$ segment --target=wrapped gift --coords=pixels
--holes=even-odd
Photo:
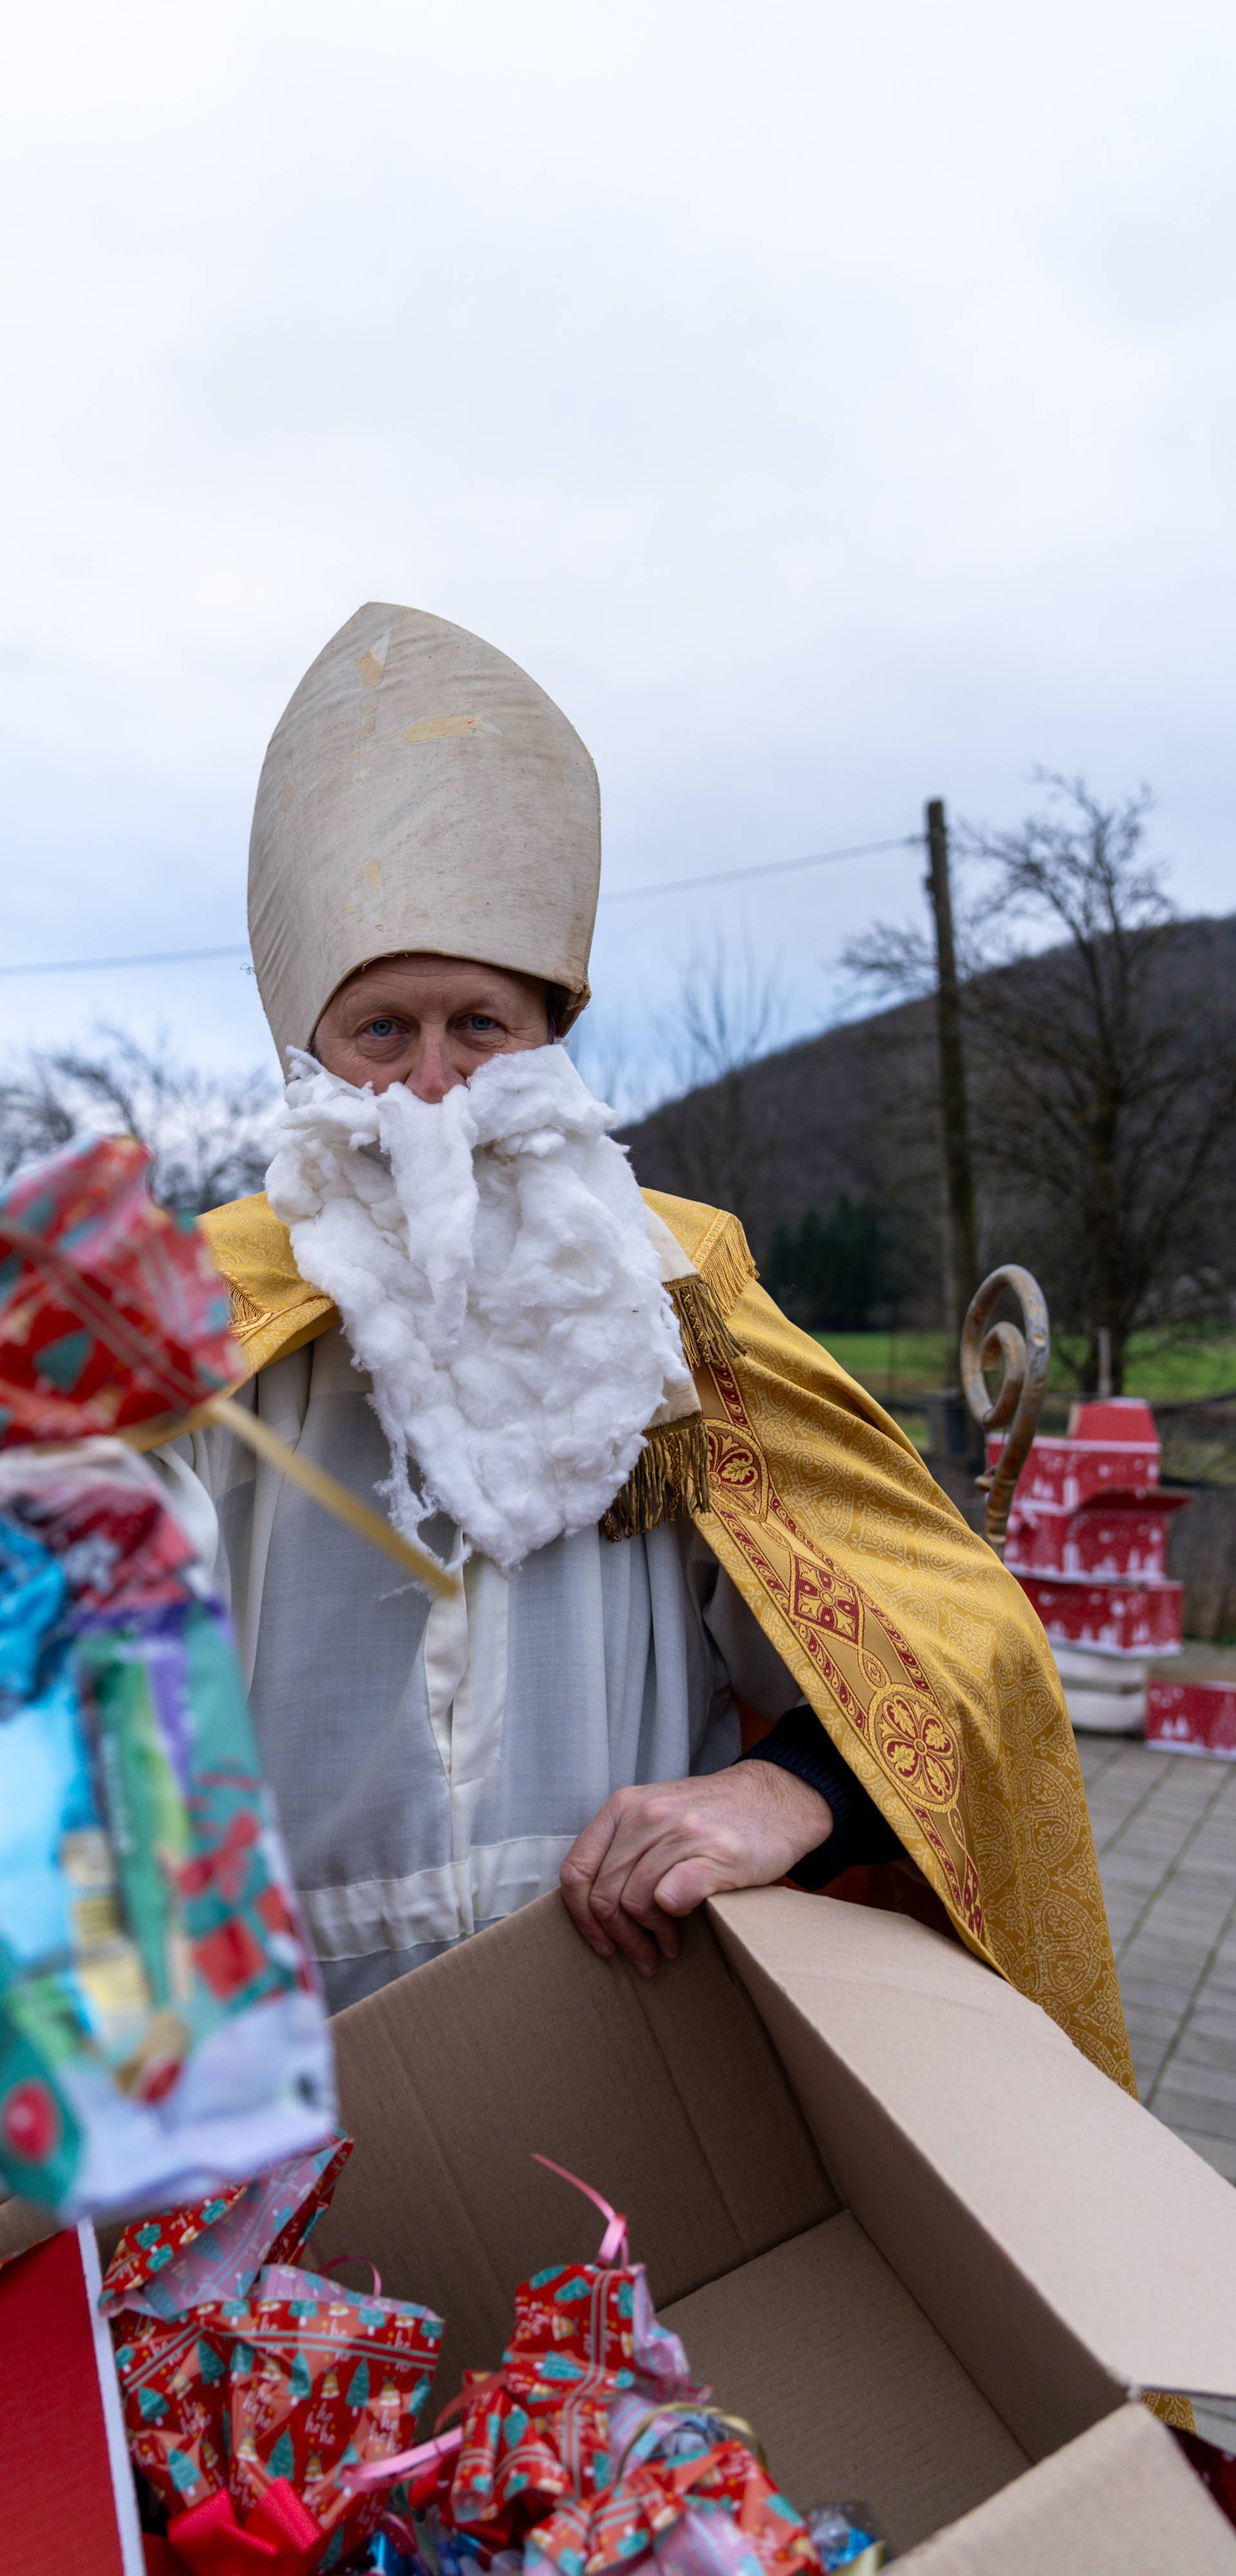
[[[155,1475],[110,1433],[208,1401],[241,1370],[228,1330],[228,1293],[194,1224],[155,1207],[146,1189],[150,1155],[131,1138],[76,1142],[14,1181],[0,1197],[0,2180],[74,2219],[193,2193],[321,2140],[333,2126],[333,2074],[324,2010],[259,1761],[226,1619]]]
[[[474,2377],[469,2387],[460,2449],[450,2493],[451,2518],[458,2527],[512,2535],[565,2496],[585,2503],[610,2488],[613,2409],[618,2399],[637,2391],[641,2409],[694,2388],[680,2341],[657,2324],[642,2265],[575,2266],[541,2272],[516,2292],[514,2334],[495,2380]]]
[[[328,2203],[351,2148],[347,2138],[335,2138],[315,2153],[286,2159],[258,2178],[234,2184],[198,2204],[163,2211],[125,2229],[114,2250],[103,2287],[99,2311],[110,2319],[127,2311],[172,2322],[197,2305],[224,2299],[241,2299],[249,2292],[263,2264],[295,2261]]]
[[[261,2563],[265,2549],[282,2549],[289,2563],[276,2576],[342,2565],[361,2549],[378,2522],[397,2471],[384,2465],[404,2451],[429,2390],[442,2332],[441,2319],[413,2303],[353,2292],[295,2262],[349,2152],[345,2140],[316,2156],[290,2160],[238,2192],[131,2227],[121,2239],[104,2283],[102,2305],[111,2320],[131,2455],[166,2514],[171,2563],[202,2570]],[[369,2472],[362,2488],[353,2479],[359,2467]]]
[[[515,2293],[515,2329],[498,2373],[465,2378],[462,2425],[407,2455],[399,2465],[410,2512],[386,2518],[389,2538],[410,2553],[418,2576],[465,2576],[470,2551],[481,2566],[533,2576],[602,2576],[651,2558],[662,2576],[821,2576],[821,2559],[802,2516],[776,2489],[750,2428],[709,2408],[709,2391],[694,2381],[682,2344],[656,2317],[643,2266],[629,2261],[625,2222],[586,2185],[581,2185],[608,2221],[597,2261],[538,2272]],[[363,2465],[352,2474],[362,2488],[373,2481]]]
[[[74,1141],[9,1184],[0,1195],[0,1443],[70,1441],[184,1411],[243,1376],[243,1364],[229,1329],[229,1295],[192,1216],[167,1213],[149,1197],[150,1153],[132,1137]]]
[[[229,1329],[230,1294],[193,1219],[167,1213],[148,1197],[151,1155],[131,1137],[73,1143],[19,1177],[0,1196],[0,1447],[70,1440],[155,1425],[154,1438],[197,1417],[222,1425],[438,1596],[455,1596],[460,1579],[322,1469],[282,1441],[251,1411],[220,1392],[246,1374]]]

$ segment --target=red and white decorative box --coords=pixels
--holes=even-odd
[[[1236,1759],[1236,1682],[1209,1680],[1171,1681],[1155,1677],[1150,1683],[1147,1695],[1146,1740],[1172,1750]]]
[[[1075,1725],[1105,1731],[1140,1731],[1146,1713],[1141,1674],[1137,1691],[1111,1685],[1112,1659],[1118,1662],[1180,1651],[1182,1587],[1166,1575],[1168,1522],[1186,1498],[1160,1491],[1160,1448],[1150,1407],[1137,1399],[1114,1399],[1074,1406],[1067,1436],[1035,1439],[1020,1477],[1009,1520],[1005,1560],[1032,1602],[1061,1657],[1062,1675]],[[989,1463],[995,1464],[1002,1442],[988,1443]]]
[[[1166,1580],[1167,1529],[1172,1512],[1185,1506],[1187,1496],[1160,1494],[1151,1502],[1146,1496],[1119,1493],[1096,1498],[1072,1511],[1053,1504],[1022,1504],[1019,1492],[1015,1515],[1016,1570],[1101,1579],[1135,1577],[1144,1580]]]
[[[101,2275],[93,2231],[85,2222],[0,2265],[0,2566],[5,2576],[143,2576],[145,2562],[109,2330],[96,2311]]]
[[[1048,1502],[1069,1513],[1095,1498],[1105,1499],[1115,1491],[1137,1493],[1158,1487],[1160,1448],[1148,1405],[1129,1400],[1129,1413],[1138,1417],[1139,1434],[1131,1437],[1133,1422],[1124,1425],[1120,1437],[1100,1436],[1090,1428],[1092,1416],[1106,1417],[1118,1411],[1115,1404],[1075,1406],[1072,1421],[1085,1423],[1084,1429],[1061,1436],[1035,1438],[1016,1488],[1018,1505]],[[998,1437],[989,1442],[989,1453],[1003,1445]],[[1149,1424],[1148,1436],[1140,1428]]]
[[[1040,1576],[1012,1566],[1053,1642],[1097,1649],[1108,1654],[1162,1654],[1180,1649],[1182,1585],[1167,1581],[1141,1583],[1124,1580],[1090,1581],[1083,1577]]]

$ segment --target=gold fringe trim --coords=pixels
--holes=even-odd
[[[697,1412],[671,1423],[652,1427],[643,1452],[601,1524],[607,1538],[614,1542],[642,1534],[665,1521],[709,1509],[708,1447],[703,1415]]]
[[[694,1256],[697,1269],[709,1288],[722,1317],[727,1316],[746,1288],[757,1280],[759,1274],[740,1221],[730,1214],[721,1213],[709,1229]]]
[[[233,1333],[242,1342],[260,1327],[270,1321],[272,1310],[259,1306],[242,1287],[233,1284],[230,1289],[230,1320]]]
[[[1169,2426],[1195,2434],[1197,2429],[1192,2403],[1187,2397],[1178,2394],[1147,2391],[1142,2393],[1141,2402],[1153,2415]]]
[[[698,1274],[690,1274],[668,1283],[668,1290],[679,1323],[683,1352],[688,1366],[693,1370],[718,1359],[732,1360],[739,1355],[739,1347],[726,1322],[723,1311],[709,1282]]]

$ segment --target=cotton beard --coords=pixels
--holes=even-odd
[[[467,1542],[507,1571],[558,1536],[594,1524],[610,1506],[638,1459],[652,1415],[692,1384],[643,1205],[625,1153],[608,1134],[615,1114],[593,1098],[559,1045],[497,1056],[438,1104],[424,1103],[398,1083],[380,1094],[354,1088],[294,1050],[279,1143],[266,1179],[270,1206],[288,1226],[299,1273],[337,1305],[357,1365],[372,1377],[372,1402],[392,1451],[387,1495],[394,1525],[411,1538],[437,1509],[459,1524]]]

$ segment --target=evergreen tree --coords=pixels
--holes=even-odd
[[[842,1194],[827,1218],[810,1208],[796,1225],[782,1224],[774,1237],[767,1273],[770,1292],[806,1327],[820,1331],[863,1331],[887,1322],[896,1313],[901,1293],[898,1233],[894,1214],[877,1196]]]
[[[270,2454],[268,2464],[272,2478],[292,2478],[295,2470],[295,2453],[290,2428],[284,2427]]]

